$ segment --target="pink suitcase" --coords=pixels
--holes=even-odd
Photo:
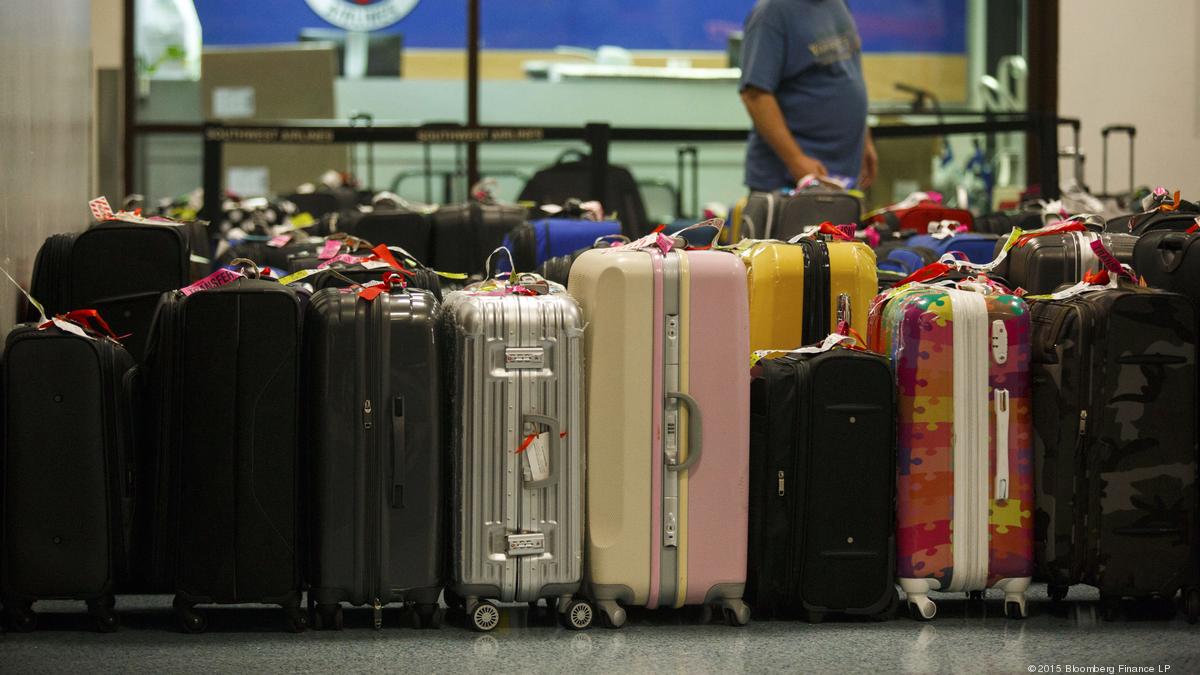
[[[736,256],[725,252],[639,248],[636,242],[623,248],[586,251],[573,265],[568,288],[584,310],[588,421],[588,586],[605,623],[618,627],[626,620],[621,604],[649,607],[720,606],[730,624],[745,625],[750,611],[741,599],[746,577],[748,494],[749,374],[749,322],[745,267]]]
[[[1025,594],[1033,572],[1033,481],[1030,370],[1030,317],[1025,301],[996,287],[970,283],[944,285],[912,284],[878,297],[870,317],[871,349],[893,357],[898,387],[897,571],[913,617],[930,620],[937,612],[929,591],[976,593],[990,587],[1005,591],[1005,613],[1012,619],[1026,616]]]

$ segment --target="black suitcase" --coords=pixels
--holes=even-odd
[[[312,534],[309,603],[315,606],[315,627],[342,627],[340,602],[374,607],[375,627],[380,627],[382,606],[396,602],[414,604],[420,626],[434,627],[443,580],[446,479],[440,441],[442,437],[437,344],[435,337],[436,298],[424,291],[382,293],[370,302],[353,293],[329,289],[315,293],[307,311],[305,333],[306,412],[311,473]]]
[[[777,220],[772,227],[767,227],[763,238],[785,241],[804,232],[806,228],[819,225],[825,221],[836,225],[847,224],[857,224],[862,218],[862,208],[860,199],[843,190],[839,190],[822,184],[817,184],[799,190],[783,201]]]
[[[756,617],[801,616],[815,622],[828,613],[889,617],[899,601],[895,583],[895,389],[888,360],[877,354],[841,349],[816,354],[788,355],[758,362],[751,385],[750,499],[747,598]]]
[[[1155,231],[1142,236],[1137,241],[1133,256],[1133,268],[1149,286],[1182,294],[1200,303],[1200,245],[1200,236],[1183,232],[1165,231]]]
[[[377,210],[371,213],[363,214],[353,225],[346,228],[347,232],[362,239],[375,243],[402,247],[421,260],[433,260],[432,233],[432,226],[429,214],[410,211],[383,211]]]
[[[347,288],[355,284],[364,284],[375,281],[381,281],[388,272],[395,272],[392,268],[369,267],[359,264],[346,264],[338,263],[329,267],[329,272],[316,275],[311,282],[314,290],[330,288]],[[440,302],[442,298],[442,280],[436,272],[424,267],[414,269],[408,269],[408,273],[403,275],[406,286],[411,289],[428,291]]]
[[[7,338],[3,358],[3,497],[0,590],[9,625],[20,631],[33,630],[37,621],[31,605],[41,599],[85,600],[99,630],[106,633],[117,628],[113,594],[126,577],[130,519],[132,509],[133,447],[130,397],[134,360],[117,342],[102,337],[84,338],[52,326],[42,331],[29,324],[16,327]]]
[[[97,225],[78,235],[72,247],[68,272],[70,283],[66,309],[89,308],[98,310],[122,339],[126,349],[140,362],[143,356],[156,306],[162,293],[187,286],[192,281],[189,243],[186,230],[182,226],[132,223],[121,221],[109,221]]]
[[[564,204],[573,199],[585,199],[591,192],[592,168],[589,158],[575,150],[568,150],[561,155],[554,164],[538,171],[522,189],[517,201],[539,205],[548,204]],[[621,221],[623,234],[635,238],[649,233],[653,226],[650,222],[640,188],[630,170],[624,166],[609,163],[605,179],[606,193],[600,200],[606,213],[613,214]]]
[[[1030,238],[1013,246],[1004,261],[994,269],[995,274],[1005,277],[1013,284],[1012,289],[1023,288],[1028,294],[1037,295],[1053,293],[1060,285],[1078,283],[1089,272],[1098,272],[1102,266],[1090,244],[1097,239],[1123,264],[1132,264],[1134,249],[1138,238],[1132,235],[1088,232],[1064,232]],[[997,257],[1007,240],[999,239],[996,245]]]
[[[432,214],[433,234],[433,268],[447,272],[483,274],[482,263],[493,250],[501,245],[505,236],[513,229],[525,221],[527,210],[522,206],[471,202],[466,204],[442,207]]]
[[[1197,528],[1196,329],[1194,306],[1184,296],[1123,285],[1119,288],[1092,292],[1061,300],[1031,302],[1033,410],[1036,488],[1035,549],[1038,576],[1049,583],[1051,598],[1064,598],[1069,585],[1083,583],[1098,587],[1106,614],[1115,612],[1122,598],[1173,597],[1183,589],[1187,615],[1193,622],[1200,614],[1200,545]]]
[[[1010,213],[998,212],[975,217],[972,230],[976,232],[1007,235],[1015,228],[1019,228],[1025,231],[1031,231],[1043,227],[1043,216],[1036,212],[1026,212]]]
[[[301,465],[298,450],[301,308],[296,292],[271,280],[239,279],[221,287],[184,296],[181,292],[165,294],[158,310],[148,364],[153,425],[149,455],[144,461],[147,484],[139,493],[153,507],[146,510],[148,577],[156,592],[175,592],[175,608],[185,631],[194,632],[205,629],[205,616],[194,609],[195,604],[269,603],[285,607],[290,629],[303,630],[307,621],[300,609],[300,552],[302,521],[297,507]]]
[[[30,289],[30,293],[43,307],[47,315],[52,316],[69,310],[70,279],[69,275],[71,252],[77,233],[58,233],[48,237],[39,249],[35,259]],[[33,322],[39,320],[40,314],[34,306],[27,306],[24,321]]]
[[[1182,200],[1178,210],[1168,211],[1155,210],[1147,212],[1121,216],[1108,220],[1106,226],[1106,231],[1116,233],[1130,234],[1140,236],[1154,231],[1163,230],[1179,232],[1186,231],[1197,223],[1197,219],[1200,215],[1200,205]]]

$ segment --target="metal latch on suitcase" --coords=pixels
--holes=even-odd
[[[530,348],[514,348],[505,348],[505,368],[510,370],[515,369],[540,369],[544,367],[545,363],[545,349],[540,347]]]
[[[545,533],[516,533],[507,535],[507,556],[514,557],[534,555],[539,555],[543,553],[545,549]]]

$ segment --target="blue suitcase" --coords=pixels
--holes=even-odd
[[[599,237],[621,234],[621,222],[614,220],[599,221],[576,219],[547,218],[520,225],[512,230],[505,238],[503,243],[511,252],[518,271],[532,272],[548,259],[558,256],[568,255],[579,249],[590,248]],[[500,263],[501,269],[506,271],[506,261]]]
[[[922,246],[936,251],[939,258],[947,252],[962,252],[971,263],[984,264],[991,262],[995,256],[996,242],[999,236],[995,234],[967,232],[939,239],[931,235],[920,235],[912,237],[907,244],[912,247]]]

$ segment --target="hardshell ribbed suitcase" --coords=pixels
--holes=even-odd
[[[436,300],[429,292],[419,290],[386,292],[369,301],[348,290],[327,289],[314,294],[306,311],[304,351],[308,458],[310,462],[311,524],[310,605],[315,603],[317,628],[342,626],[340,602],[373,606],[376,627],[382,622],[381,607],[394,602],[414,602],[422,627],[433,627],[442,584],[445,515],[443,456],[439,451],[442,435],[438,345],[435,321]]]
[[[771,241],[743,240],[737,247],[738,255],[746,266],[749,301],[751,350],[790,349],[821,340],[836,328],[842,295],[849,300],[849,318],[852,328],[865,333],[870,305],[876,293],[877,281],[875,253],[865,244],[858,242],[828,241],[820,238],[805,238],[794,244]]]
[[[742,600],[746,571],[748,488],[749,329],[745,267],[735,256],[721,251],[635,250],[616,248],[584,252],[571,269],[569,288],[583,308],[588,373],[588,534],[589,588],[606,623],[623,625],[626,613],[618,603],[658,608],[691,605],[720,605],[730,623],[745,624],[750,612]]]
[[[298,450],[301,308],[296,292],[271,280],[239,279],[221,287],[185,296],[181,291],[164,294],[157,312],[149,359],[152,435],[150,456],[145,460],[147,485],[139,490],[148,512],[150,580],[155,592],[175,592],[175,608],[186,631],[204,630],[205,617],[192,608],[197,604],[271,603],[286,608],[289,628],[302,631],[307,621],[299,608],[302,516],[299,512],[300,464]]]
[[[52,326],[40,331],[33,323],[16,327],[7,337],[2,362],[3,442],[0,494],[4,496],[0,574],[0,590],[9,625],[20,631],[32,630],[36,623],[32,602],[42,599],[85,599],[100,631],[115,631],[114,594],[126,579],[130,520],[132,509],[133,445],[130,397],[134,360],[119,344],[109,339],[81,337]]]
[[[815,185],[799,189],[790,196],[784,199],[780,207],[777,221],[769,224],[762,236],[768,239],[787,240],[802,233],[808,228],[827,222],[837,225],[850,224],[858,224],[862,218],[862,205],[860,199],[847,191],[820,185]]]
[[[541,295],[524,295],[502,284],[496,290],[459,290],[448,294],[439,316],[449,399],[449,454],[452,467],[451,550],[451,580],[447,591],[452,604],[461,603],[476,630],[492,630],[500,619],[492,600],[530,602],[546,599],[570,628],[584,628],[591,624],[592,606],[577,597],[582,579],[584,528],[583,512],[585,431],[582,345],[584,325],[577,303],[558,285]],[[521,275],[520,283],[527,288],[538,283],[531,275]]]
[[[184,287],[191,281],[190,252],[186,230],[181,226],[108,221],[97,225],[78,235],[72,247],[69,272],[70,286],[67,309],[94,308],[103,315],[117,334],[123,336],[124,347],[139,361],[143,356],[158,298],[164,292]]]
[[[1087,273],[1099,272],[1103,266],[1093,247],[1093,242],[1098,241],[1123,264],[1132,264],[1138,237],[1126,234],[1099,233],[1087,231],[1072,231],[1032,237],[1022,237],[1009,251],[1008,256],[994,272],[1007,278],[1014,289],[1022,288],[1030,295],[1050,294],[1063,284],[1073,284],[1083,279]],[[996,243],[997,256],[1006,241],[1002,239]]]
[[[818,622],[827,612],[888,617],[898,601],[895,584],[895,387],[889,360],[879,355],[846,348],[816,353],[788,354],[759,361],[751,373],[751,473],[753,484],[750,512],[749,574],[746,593],[756,617],[799,616]]]
[[[1026,616],[1025,595],[1033,570],[1033,480],[1029,367],[1030,320],[1026,304],[1019,298],[960,282],[956,288],[911,284],[877,300],[871,316],[871,349],[893,357],[898,388],[898,577],[915,617],[931,619],[937,608],[927,595],[929,591],[978,591],[990,587],[1005,591],[1005,613],[1012,619]]]
[[[1200,534],[1197,530],[1196,318],[1194,305],[1181,295],[1124,286],[1091,292],[1060,300],[1031,301],[1033,324],[1034,439],[1037,481],[1037,559],[1039,576],[1049,582],[1051,597],[1064,597],[1070,584],[1085,583],[1099,588],[1105,612],[1111,616],[1123,598],[1157,596],[1172,599],[1182,588],[1190,621],[1200,618]]]

